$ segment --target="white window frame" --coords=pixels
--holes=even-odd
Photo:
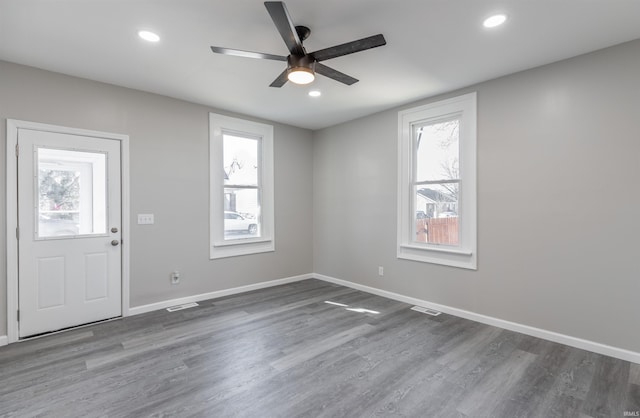
[[[398,115],[398,163],[397,242],[397,258],[477,270],[477,219],[476,162],[477,135],[476,92],[468,94],[400,111]],[[460,120],[459,136],[460,156],[459,211],[460,227],[460,245],[450,246],[415,242],[415,214],[414,203],[415,199],[412,184],[414,157],[413,137],[414,126],[436,121],[456,115]]]
[[[274,162],[273,153],[274,131],[273,126],[218,114],[210,113],[210,188],[210,259],[214,259],[267,252],[275,251],[274,216]],[[259,148],[259,190],[261,203],[260,220],[261,237],[232,240],[224,240],[224,191],[223,134],[232,134],[238,136],[258,139],[260,143]]]

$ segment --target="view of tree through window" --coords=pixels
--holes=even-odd
[[[223,139],[224,196],[224,239],[227,240],[260,237],[260,203],[259,154],[259,140],[257,139],[224,134]]]
[[[73,235],[78,234],[80,221],[80,172],[71,170],[44,169],[40,167],[39,172],[39,233],[40,237],[62,235]]]
[[[40,196],[39,203],[41,211],[77,211],[79,208],[79,187],[80,173],[76,171],[41,169],[39,171],[39,194]]]
[[[413,183],[415,202],[415,241],[420,242],[457,246],[459,242],[459,191],[460,183],[459,160],[460,153],[459,146],[459,119],[451,119],[414,126],[415,149]]]
[[[106,192],[106,155],[102,153],[86,152],[69,150],[38,148],[37,156],[38,174],[38,225],[37,234],[39,238],[60,237],[78,235],[101,234],[106,232],[107,211]]]

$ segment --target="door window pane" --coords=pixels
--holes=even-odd
[[[42,238],[102,234],[106,233],[107,218],[106,185],[106,155],[102,153],[85,152],[44,148],[37,148],[38,197],[37,237]]]

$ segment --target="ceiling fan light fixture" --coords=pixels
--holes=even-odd
[[[305,85],[310,83],[314,81],[315,77],[314,73],[311,69],[304,67],[297,67],[290,69],[287,76],[288,80],[296,84]]]
[[[293,83],[301,85],[305,85],[314,81],[315,77],[315,60],[311,57],[307,55],[301,56],[292,55],[287,58],[288,64],[287,79]]]

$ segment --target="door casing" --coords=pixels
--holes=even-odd
[[[19,305],[18,294],[18,241],[17,237],[18,217],[17,182],[17,162],[16,149],[18,142],[18,129],[27,129],[93,137],[121,141],[121,171],[122,249],[122,316],[129,316],[130,300],[130,238],[129,161],[129,139],[128,135],[81,129],[12,119],[7,119],[6,144],[6,223],[7,297],[7,342],[11,343],[19,341],[18,332],[18,320],[17,313]]]

